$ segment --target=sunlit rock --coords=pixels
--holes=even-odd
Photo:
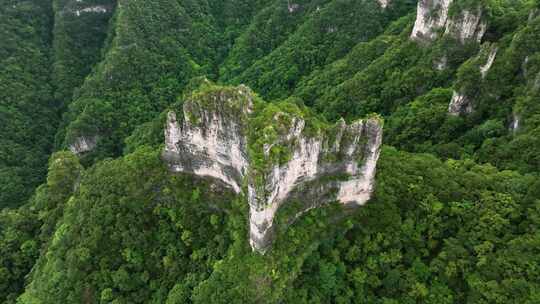
[[[241,192],[242,182],[246,175],[248,168],[247,141],[245,133],[247,129],[247,116],[252,106],[251,91],[246,87],[240,87],[236,90],[220,91],[185,102],[183,108],[183,116],[179,122],[176,113],[172,111],[168,113],[167,125],[165,129],[165,149],[163,155],[172,171],[177,172],[186,172],[205,177],[211,177],[222,181],[237,193]]]

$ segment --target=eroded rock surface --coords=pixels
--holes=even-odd
[[[480,73],[481,71],[482,78],[484,78],[486,77],[494,62],[498,52],[498,48],[496,46],[492,46],[490,50],[488,55],[487,60],[480,68]]]
[[[457,116],[467,114],[469,114],[473,112],[471,101],[467,96],[461,93],[454,91],[454,92],[453,96],[449,105],[449,114]]]
[[[459,40],[461,43],[465,43],[466,41],[475,40],[478,42],[480,42],[484,35],[487,29],[487,23],[483,19],[483,11],[480,6],[473,10],[465,10],[460,13],[456,18],[449,19],[446,25],[445,35],[450,35],[455,38]]]
[[[182,117],[173,112],[169,113],[165,132],[166,144],[163,157],[172,172],[183,172],[216,179],[237,193],[242,193],[247,197],[250,208],[250,244],[255,251],[264,252],[269,248],[273,239],[275,217],[280,207],[290,201],[301,202],[294,216],[298,217],[310,209],[335,201],[352,206],[361,206],[369,200],[374,189],[376,167],[382,140],[382,121],[377,118],[362,120],[347,125],[343,120],[333,126],[314,128],[312,120],[294,111],[281,110],[271,113],[270,119],[261,126],[259,113],[253,111],[253,95],[247,87],[215,88],[200,94],[196,93],[184,103]],[[264,144],[259,143],[262,137]]]
[[[436,40],[444,30],[444,35],[448,35],[458,40],[462,43],[471,40],[481,41],[481,40],[487,29],[487,25],[483,18],[483,8],[480,6],[473,10],[464,10],[455,16],[450,17],[449,13],[453,0],[420,0],[418,4],[416,21],[411,35],[411,39],[422,42],[430,42]]]
[[[86,153],[92,151],[97,145],[98,137],[96,136],[81,136],[77,138],[69,145],[69,150],[73,153],[78,155]]]
[[[376,167],[382,139],[382,125],[378,118],[359,121],[347,125],[342,120],[328,132],[314,136],[308,135],[306,129],[306,121],[298,117],[293,117],[291,125],[288,131],[283,133],[274,143],[286,146],[291,152],[290,160],[281,164],[277,163],[273,164],[263,178],[265,182],[261,185],[249,182],[250,224],[250,241],[253,248],[263,252],[271,243],[273,235],[272,231],[275,215],[279,208],[290,199],[295,199],[303,202],[301,210],[297,210],[297,215],[301,215],[308,210],[333,201],[337,201],[343,204],[360,206],[364,204],[370,199],[374,186]],[[270,158],[268,146],[265,150],[266,157]]]
[[[245,132],[247,127],[247,115],[251,112],[252,102],[252,96],[250,90],[246,87],[240,87],[234,90],[214,92],[216,95],[200,96],[201,99],[207,98],[207,100],[189,100],[185,102],[183,109],[183,119],[179,121],[175,112],[169,112],[165,132],[166,146],[163,154],[171,170],[177,172],[188,172],[199,176],[216,178],[232,188],[236,193],[240,193],[242,182],[246,175],[248,169],[247,140]]]
[[[477,83],[484,80],[494,63],[498,52],[498,45],[486,43],[484,44],[480,53],[476,57],[472,58],[472,64],[479,69],[480,75],[477,82],[467,81],[464,86],[477,88]],[[471,89],[465,90],[462,83],[462,85],[454,90],[453,96],[448,109],[449,114],[457,116],[471,114],[474,110],[474,106],[473,101],[474,93],[471,94]]]
[[[453,0],[420,0],[418,3],[417,12],[417,16],[411,36],[412,39],[422,41],[432,41],[438,38],[438,32],[447,24],[449,8]]]

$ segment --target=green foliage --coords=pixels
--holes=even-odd
[[[21,303],[83,302],[87,301],[94,302],[100,299],[133,303],[164,302],[171,288],[190,273],[198,280],[204,278],[207,270],[224,254],[230,240],[222,228],[224,222],[214,219],[214,225],[210,224],[211,213],[222,219],[228,207],[225,201],[228,194],[205,191],[203,195],[193,195],[201,188],[206,189],[206,184],[187,177],[168,175],[155,150],[144,148],[122,159],[106,161],[86,172],[76,193],[64,208],[64,216],[59,222],[48,249],[48,254],[40,258],[32,275],[32,282],[20,299]]]
[[[409,41],[417,1],[393,1],[383,10],[375,0],[258,1],[239,0],[135,1],[95,0],[9,1],[0,6],[0,267],[0,303],[365,303],[386,304],[409,303],[538,303],[540,299],[540,179],[540,18],[538,1],[484,0],[454,0],[449,16],[480,7],[488,27],[482,43],[461,43],[446,35],[428,45]],[[164,139],[163,127],[168,109],[179,109],[190,101],[196,114],[196,106],[208,106],[217,93],[239,101],[230,110],[231,119],[246,102],[230,84],[246,83],[273,103],[265,103],[255,95],[249,131],[250,155],[257,172],[290,159],[290,142],[279,142],[264,156],[264,146],[288,135],[295,118],[306,119],[306,136],[332,135],[334,122],[341,116],[350,121],[378,112],[385,123],[385,147],[379,160],[375,197],[364,207],[352,210],[336,204],[314,209],[296,218],[297,209],[317,205],[316,199],[299,195],[277,212],[275,244],[265,256],[252,252],[248,242],[248,205],[244,196],[236,196],[208,180],[169,173],[159,156]],[[455,90],[471,99],[474,112],[463,116],[448,116],[448,105]],[[61,151],[50,155],[52,149],[66,148],[80,137],[97,138],[98,147],[80,156]],[[95,4],[107,7],[107,13],[76,14],[74,10]],[[490,50],[498,48],[494,64],[484,76],[480,71]]]
[[[268,50],[254,53],[266,56],[255,61],[250,67],[243,69],[239,75],[227,76],[226,80],[235,83],[244,82],[270,100],[288,97],[303,76],[307,76],[315,69],[321,67],[345,56],[350,49],[359,42],[365,42],[380,34],[389,21],[385,13],[376,1],[331,1],[326,4],[317,4],[315,11],[309,14],[302,25],[282,43],[266,55]],[[238,48],[248,48],[248,51],[239,50],[231,54],[237,57],[244,53],[251,53],[251,49],[258,49],[256,45],[261,43],[256,39],[241,42]],[[312,6],[301,3],[296,3],[302,11],[310,12]],[[276,43],[271,41],[266,47],[273,47]],[[285,3],[281,3],[281,10],[285,10]],[[277,38],[282,35],[279,28]],[[247,35],[246,40],[251,38]]]
[[[432,156],[407,154],[391,148],[384,148],[379,165],[378,184],[374,200],[356,213],[350,221],[354,227],[322,243],[315,252],[308,256],[302,267],[302,273],[287,293],[285,303],[533,303],[539,299],[535,291],[539,289],[538,266],[539,252],[534,244],[538,242],[538,199],[530,192],[535,182],[535,178],[506,171],[498,172],[493,166],[479,166],[470,161],[443,163]]]
[[[52,98],[52,89],[49,83],[50,27],[52,9],[49,1],[5,1],[0,10],[0,79],[0,208],[20,206],[29,197],[36,186],[43,182],[46,171],[46,164],[58,119],[55,104]]]
[[[52,156],[49,162],[49,170],[47,178],[47,183],[38,188],[35,195],[28,204],[16,210],[0,210],[0,274],[0,300],[4,303],[15,303],[16,298],[23,292],[25,285],[25,278],[32,268],[40,253],[56,230],[56,223],[62,216],[66,202],[75,190],[81,174],[82,169],[76,157],[68,152],[59,152]]]

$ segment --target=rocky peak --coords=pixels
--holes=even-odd
[[[320,122],[305,110],[292,103],[285,103],[256,106],[257,110],[253,111],[253,95],[247,87],[229,88],[214,88],[202,93],[196,93],[184,103],[182,118],[173,111],[169,112],[165,131],[166,145],[162,156],[172,172],[182,172],[215,179],[238,193],[242,193],[248,198],[249,210],[250,243],[253,249],[264,253],[270,246],[274,236],[274,220],[279,208],[291,201],[300,202],[294,216],[299,216],[311,209],[335,201],[350,206],[361,206],[369,200],[374,189],[376,167],[382,140],[382,122],[377,117],[361,120],[348,125],[342,120],[333,126]]]
[[[470,40],[482,41],[481,40],[487,28],[487,24],[483,20],[483,10],[480,5],[475,9],[469,9],[463,10],[457,14],[450,16],[450,9],[455,0],[420,0],[418,4],[416,21],[411,35],[411,39],[421,42],[431,42],[437,39],[444,29],[444,34],[453,37],[463,43]]]

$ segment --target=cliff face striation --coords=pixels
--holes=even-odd
[[[342,120],[332,126],[322,123],[294,104],[288,103],[254,106],[254,96],[247,87],[241,86],[236,88],[215,88],[193,95],[183,106],[183,117],[179,117],[175,112],[169,112],[165,133],[166,144],[163,156],[171,171],[188,173],[216,179],[237,193],[242,193],[247,197],[250,208],[250,244],[255,251],[264,252],[270,247],[274,236],[274,220],[280,207],[289,202],[298,203],[293,215],[294,219],[311,209],[336,201],[349,206],[361,206],[369,200],[374,189],[376,167],[382,140],[382,121],[378,118],[361,120],[348,125]]]
[[[478,6],[473,9],[465,9],[456,14],[450,14],[452,5],[455,0],[420,0],[418,4],[416,21],[411,35],[411,39],[422,42],[431,42],[438,39],[441,33],[458,40],[462,43],[469,41],[480,41],[485,33],[487,28],[487,24],[483,19],[483,10],[481,6]]]

